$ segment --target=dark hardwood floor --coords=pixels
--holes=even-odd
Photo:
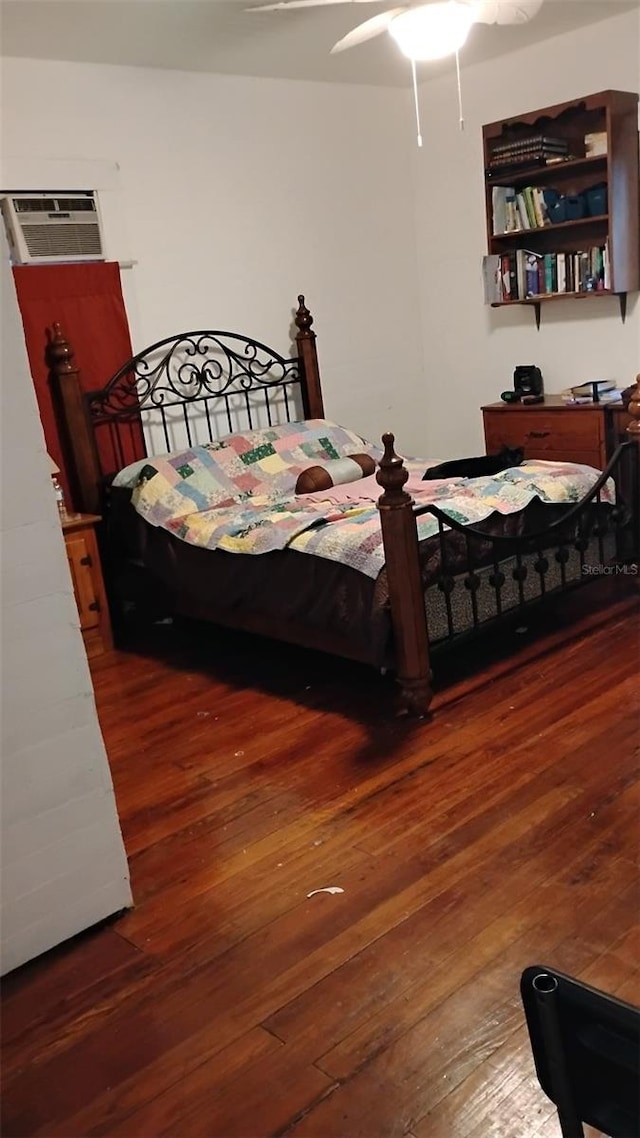
[[[536,1082],[519,996],[519,974],[527,964],[546,963],[635,1003],[640,1002],[639,815],[638,593],[625,590],[605,598],[611,584],[603,581],[537,630],[506,633],[441,665],[431,722],[393,719],[391,682],[359,666],[211,628],[156,626],[136,647],[94,661],[94,683],[130,864],[136,908],[15,972],[4,981],[2,1070],[5,1137],[106,1135],[224,1138],[548,1138],[559,1133],[554,1110]],[[340,886],[340,894],[306,894],[326,886]]]

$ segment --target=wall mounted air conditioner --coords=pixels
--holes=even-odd
[[[11,259],[14,264],[59,263],[64,262],[105,260],[105,254],[98,206],[93,192],[67,192],[15,193],[4,196],[0,202],[10,246]]]

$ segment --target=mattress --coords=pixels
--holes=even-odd
[[[121,551],[120,571],[124,581],[127,565],[146,569],[164,588],[168,610],[180,611],[216,621],[224,611],[225,623],[251,624],[251,618],[303,628],[320,637],[333,636],[350,643],[349,655],[377,666],[390,666],[392,639],[387,576],[384,568],[375,580],[346,565],[292,549],[278,550],[255,556],[201,548],[185,542],[169,532],[149,524],[135,512],[130,501],[131,490],[117,488],[111,491],[110,546]],[[419,549],[431,642],[449,638],[446,598],[442,590],[442,561],[440,540],[436,535],[420,543]],[[446,573],[453,583],[450,601],[455,611],[456,632],[474,623],[470,594],[459,575],[467,575],[468,547],[464,534],[449,530],[445,536]],[[535,533],[564,515],[568,507],[533,502],[520,512],[504,515],[493,513],[481,527],[491,535],[509,537]],[[485,620],[495,596],[488,579],[494,560],[493,542],[473,543],[474,570],[487,566],[482,593],[477,595]],[[508,582],[504,608],[518,605],[519,593],[508,571]],[[532,567],[526,591],[530,596],[535,573]],[[576,560],[571,571],[579,575]]]

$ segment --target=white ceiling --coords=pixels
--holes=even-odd
[[[7,56],[144,66],[265,77],[400,86],[410,82],[410,66],[387,35],[333,57],[329,53],[332,45],[358,23],[399,2],[360,4],[347,3],[317,9],[255,14],[245,9],[259,0],[0,0],[1,53]],[[462,66],[491,58],[640,6],[640,0],[546,0],[540,13],[529,24],[515,27],[475,26],[461,55]],[[420,80],[452,65],[451,61],[421,66]],[[592,76],[586,86],[598,85]]]

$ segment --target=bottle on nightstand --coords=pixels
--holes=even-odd
[[[54,474],[52,477],[52,482],[56,500],[59,515],[61,520],[66,519],[67,515],[64,492],[63,488],[59,481],[58,477]]]
[[[47,451],[46,455],[49,467],[49,471],[56,500],[59,516],[61,520],[65,520],[67,515],[64,490],[59,480],[60,468]]]

